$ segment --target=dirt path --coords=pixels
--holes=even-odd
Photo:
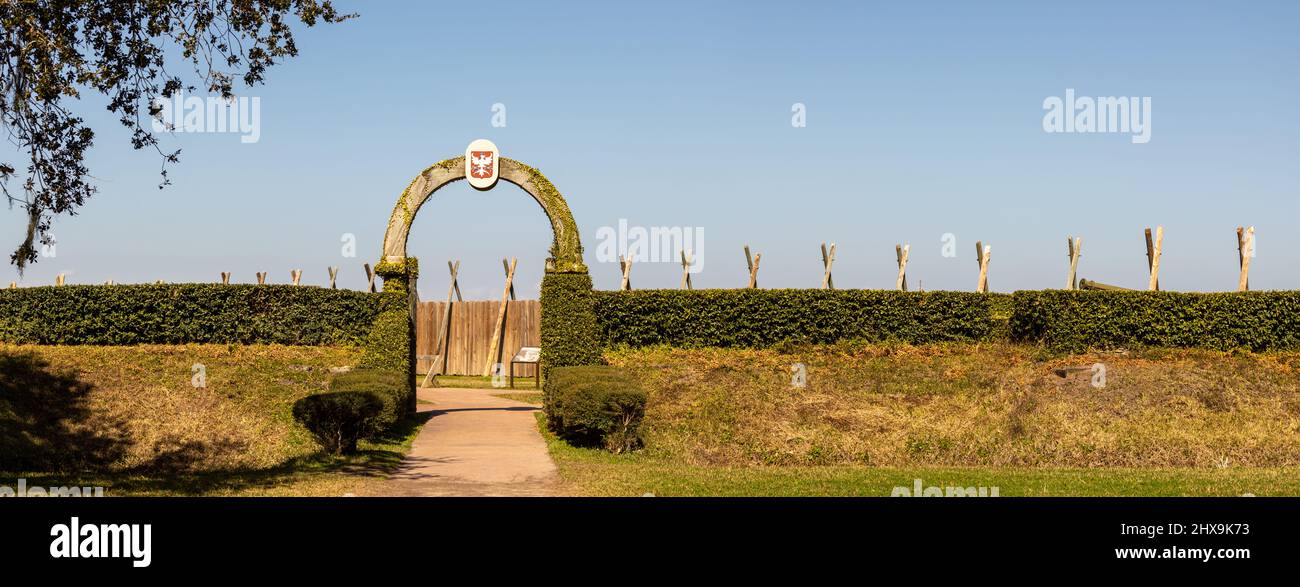
[[[416,437],[411,450],[397,472],[386,482],[376,488],[379,494],[393,496],[542,496],[554,494],[557,476],[545,443],[537,429],[535,414],[540,407],[493,396],[506,390],[483,389],[435,388],[418,390],[420,412],[432,411],[432,416]]]

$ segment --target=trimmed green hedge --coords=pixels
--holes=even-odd
[[[378,315],[396,306],[404,308],[405,297],[304,286],[278,285],[166,284],[158,285],[87,285],[53,286],[0,290],[0,341],[22,344],[81,344],[108,345],[210,343],[317,345],[357,344],[366,340]]]
[[[1016,341],[1040,343],[1052,349],[1067,352],[1135,346],[1176,347],[1197,347],[1221,350],[1242,349],[1257,351],[1295,349],[1300,348],[1300,292],[1291,291],[1228,293],[1198,293],[1119,291],[1049,291],[1018,291],[1012,295],[1011,337]]]
[[[785,342],[829,343],[841,340],[896,341],[918,344],[952,341],[1011,341],[1041,345],[1064,352],[1139,346],[1264,350],[1300,349],[1300,291],[1199,293],[1116,291],[1021,291],[1010,295],[939,291],[921,293],[872,290],[735,290],[658,290],[594,292],[595,310],[603,344],[638,346],[665,344],[684,347],[763,347]]]
[[[848,339],[872,341],[894,340],[916,344],[950,341],[993,340],[1006,334],[1008,295],[939,291],[924,293],[871,290],[770,289],[648,290],[625,292],[595,292],[595,313],[605,344],[639,346],[665,344],[687,347],[762,347],[784,342],[828,343]]]
[[[578,446],[600,446],[614,452],[624,452],[637,448],[641,443],[639,428],[644,416],[647,394],[628,376],[617,368],[605,366],[554,367],[544,387],[544,407],[548,428],[571,444]]]
[[[407,294],[386,291],[378,294],[389,299],[383,312],[377,317],[365,342],[364,349],[358,365],[361,369],[384,372],[402,383],[393,419],[384,423],[385,429],[402,415],[413,414],[416,410],[415,337],[414,324],[411,319]]]
[[[600,364],[602,348],[595,310],[595,295],[590,277],[584,273],[546,273],[542,279],[540,299],[541,312],[539,330],[540,343],[543,350],[541,360],[544,379],[554,367]]]
[[[375,320],[371,330],[365,340],[365,346],[359,363],[359,367],[399,371],[405,371],[408,367],[407,351],[410,323],[407,311],[401,308],[382,312]]]

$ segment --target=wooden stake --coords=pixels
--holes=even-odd
[[[329,276],[330,288],[333,289],[337,289],[336,282],[339,267],[335,266],[331,266],[327,268],[327,270]]]
[[[1159,291],[1159,286],[1158,277],[1162,243],[1163,237],[1163,227],[1157,225],[1153,242],[1151,230],[1148,227],[1145,232],[1148,252],[1148,258],[1150,275],[1148,289],[1150,291]]]
[[[502,334],[510,292],[517,264],[517,259],[512,259],[507,271],[506,285],[504,290],[496,324],[493,333],[488,361],[483,372],[483,376],[490,376],[494,365],[500,362]]]
[[[832,273],[832,267],[835,256],[836,245],[833,242],[828,249],[825,243],[821,243],[821,252],[824,269],[824,274],[821,289],[834,289]]]
[[[1067,236],[1069,268],[1066,290],[1076,290],[1077,286],[1076,275],[1079,257],[1081,253],[1081,237],[1077,237]]]
[[[759,268],[759,264],[761,260],[761,253],[756,253],[751,256],[750,246],[746,245],[744,247],[749,277],[747,288],[757,288],[757,273]]]
[[[259,285],[264,285],[266,280],[267,272],[257,272],[256,275],[257,281]]]
[[[1151,291],[1159,291],[1157,265],[1155,261],[1157,246],[1156,242],[1153,238],[1153,233],[1149,227],[1144,230],[1148,263],[1149,277],[1149,285],[1148,289]],[[1157,234],[1162,236],[1162,227],[1157,227]]]
[[[458,283],[458,274],[460,263],[458,259],[453,265],[452,261],[448,261],[448,265],[452,280],[452,286],[454,289],[457,301],[463,301],[460,289]]]
[[[296,286],[300,285],[300,281],[302,274],[302,270],[297,269],[295,270],[291,270],[291,278],[292,284]]]
[[[223,285],[229,285],[229,281],[231,276],[231,272],[221,272],[221,277]]]
[[[625,258],[620,254],[619,261],[622,276],[620,286],[620,291],[631,291],[630,278],[630,272],[632,264],[632,260],[629,258]]]
[[[1239,269],[1239,274],[1244,268],[1244,227],[1238,226],[1236,229],[1236,237],[1238,253]],[[1238,291],[1246,291],[1247,288],[1242,288],[1239,277]]]
[[[979,264],[979,279],[977,285],[977,292],[984,293],[988,293],[988,283],[987,279],[988,265],[991,252],[991,246],[985,245],[977,241],[977,260]]]
[[[503,258],[503,268],[504,274],[508,277],[510,273],[510,269],[509,264],[507,260]],[[512,283],[509,288],[509,295],[511,300],[515,300],[516,298],[515,290]]]
[[[906,245],[896,245],[896,259],[898,267],[898,272],[896,280],[896,290],[901,291],[907,291],[906,271],[906,267],[910,253],[910,244]]]
[[[681,253],[681,260],[683,272],[682,276],[681,287],[683,289],[693,289],[693,285],[691,279],[689,269],[693,262],[693,261],[688,250],[683,250]]]
[[[1241,226],[1237,228],[1237,234],[1239,257],[1239,263],[1240,273],[1239,278],[1238,291],[1244,292],[1249,290],[1249,285],[1248,276],[1250,265],[1250,260],[1254,250],[1254,236],[1255,228],[1252,226],[1244,230]]]
[[[375,274],[371,267],[367,262],[363,266],[367,276],[368,286],[368,290],[371,294],[376,292],[375,279]]]
[[[1103,283],[1080,278],[1078,282],[1078,289],[1083,290],[1121,291],[1136,291],[1131,289]]]
[[[430,368],[419,387],[431,387],[436,386],[436,375],[445,373],[448,353],[450,328],[450,321],[452,313],[453,299],[453,293],[459,302],[460,294],[457,278],[460,264],[459,260],[454,262],[449,260],[448,264],[450,275],[450,283],[446,303],[435,349],[435,362]]]
[[[56,275],[56,286],[63,286],[65,283],[65,273],[60,273]]]

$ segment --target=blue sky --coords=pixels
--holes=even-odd
[[[361,18],[299,33],[301,56],[270,69],[268,83],[242,92],[261,99],[261,141],[245,145],[233,134],[174,134],[163,146],[184,149],[168,189],[157,190],[157,155],[135,151],[97,99],[86,98],[82,111],[99,133],[89,164],[102,190],[75,216],[56,220],[57,257],[43,259],[21,278],[24,285],[47,285],[62,271],[71,283],[217,281],[222,270],[247,283],[263,270],[278,284],[300,267],[306,283],[325,283],[327,266],[342,266],[341,286],[362,287],[362,263],[377,260],[387,217],[399,193],[423,167],[463,152],[473,138],[491,138],[507,156],[540,168],[564,194],[577,220],[597,288],[616,288],[619,268],[596,260],[597,230],[626,218],[631,225],[704,227],[705,266],[693,279],[697,287],[740,287],[746,283],[743,244],[764,255],[758,282],[765,287],[816,287],[820,281],[819,243],[837,242],[835,281],[840,288],[892,288],[895,243],[911,243],[910,281],[931,289],[973,290],[977,277],[974,241],[991,244],[990,285],[996,291],[1061,287],[1066,280],[1066,235],[1084,237],[1081,277],[1135,287],[1145,285],[1144,226],[1165,226],[1161,287],[1173,290],[1230,290],[1236,282],[1235,226],[1254,225],[1259,237],[1250,280],[1254,289],[1300,289],[1300,232],[1294,228],[1300,188],[1300,121],[1293,106],[1300,91],[1300,4],[1292,2],[1092,2],[1081,5],[1036,2],[652,3],[492,4],[335,1]],[[524,192],[508,184],[480,193],[459,182],[439,191],[416,219],[407,251],[422,261],[421,297],[445,296],[447,259],[462,260],[461,287],[470,298],[496,298],[502,289],[501,257],[519,257],[519,295],[534,298],[551,234],[545,217]],[[1138,145],[1122,134],[1050,134],[1042,131],[1043,101],[1071,88],[1080,96],[1152,97],[1152,140]],[[634,287],[676,287],[681,275],[677,264],[636,264]],[[2,216],[10,250],[19,240],[24,222],[16,209]],[[807,105],[807,127],[791,127],[793,103]],[[340,238],[355,234],[359,256],[342,258]],[[491,126],[493,103],[506,105],[507,127]],[[945,233],[956,236],[957,257],[940,255]]]

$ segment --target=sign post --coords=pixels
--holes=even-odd
[[[515,365],[520,363],[538,365],[540,358],[540,347],[522,347],[511,360],[509,378],[509,384],[510,388],[514,388]],[[540,382],[541,376],[540,369],[535,369],[535,387],[540,389]]]

